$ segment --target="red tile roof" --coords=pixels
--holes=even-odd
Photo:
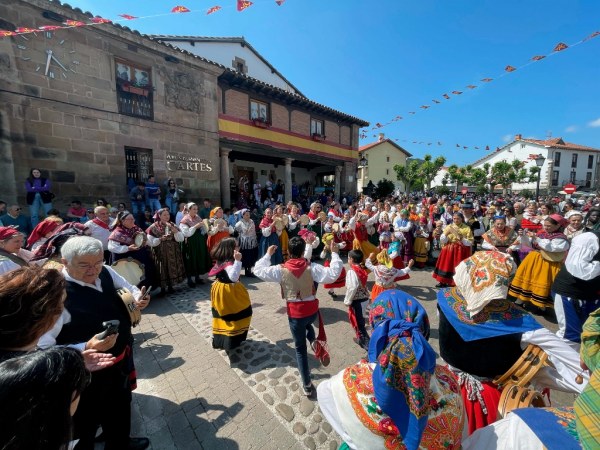
[[[359,147],[358,152],[359,150],[359,153],[370,149],[375,147],[380,144],[387,142],[394,146],[395,147],[399,150],[407,155],[407,157],[411,157],[413,155],[412,154],[391,140],[386,138],[381,141],[377,141],[373,143],[367,144],[363,146]]]
[[[596,151],[600,151],[600,149],[590,147],[572,143],[565,142],[561,137],[556,138],[543,140],[529,138],[521,139],[523,141],[545,146],[556,148],[571,150]]]

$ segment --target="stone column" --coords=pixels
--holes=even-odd
[[[334,195],[335,201],[339,202],[340,201],[342,180],[341,175],[343,170],[343,166],[335,166],[335,176]]]
[[[285,204],[292,199],[292,166],[291,166],[293,159],[291,158],[285,158],[285,175],[284,184],[285,184],[284,198]]]
[[[15,170],[13,160],[12,143],[11,145],[9,125],[8,114],[3,111],[0,111],[0,171],[3,175],[2,200],[7,202],[7,207],[13,204],[17,204],[17,183],[15,177]]]
[[[221,205],[224,208],[231,208],[230,189],[230,177],[229,156],[231,149],[224,148],[220,148],[220,183]]]

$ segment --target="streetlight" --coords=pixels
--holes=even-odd
[[[542,154],[538,154],[535,159],[535,162],[538,168],[538,174],[536,188],[536,201],[539,202],[539,195],[540,183],[541,173],[542,167],[546,159]]]
[[[360,169],[361,167],[361,187],[363,194],[365,188],[364,184],[365,174],[365,170],[368,164],[368,162],[367,158],[363,155],[361,159],[360,157],[359,164]]]

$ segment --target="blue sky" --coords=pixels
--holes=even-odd
[[[168,12],[173,6],[182,5],[198,12],[134,20],[126,23],[131,28],[150,34],[177,34],[207,36],[244,36],[253,46],[310,99],[369,121],[385,123],[399,114],[405,118],[376,132],[369,130],[361,145],[374,141],[373,135],[381,131],[418,157],[427,153],[446,156],[449,163],[466,164],[484,156],[486,144],[495,150],[520,132],[524,137],[543,138],[550,134],[568,141],[600,149],[600,36],[499,78],[507,65],[519,67],[527,63],[533,55],[548,55],[557,43],[574,44],[600,28],[600,2],[589,0],[452,0],[345,0],[288,0],[279,8],[273,0],[255,0],[254,5],[242,12],[235,11],[235,0],[102,0],[68,0],[68,4],[113,20],[121,13],[144,16]],[[224,9],[207,17],[203,11],[218,4]],[[464,92],[446,101],[440,96],[455,90]],[[433,98],[443,102],[424,111],[420,105],[431,105]],[[488,85],[479,81],[486,76],[496,79]],[[432,146],[413,144],[412,141],[435,142]],[[470,148],[456,149],[457,142]],[[469,84],[478,85],[474,90],[466,89]]]

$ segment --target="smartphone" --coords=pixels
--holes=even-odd
[[[118,333],[120,322],[119,320],[109,320],[111,321],[106,321],[101,324],[105,328],[104,331],[98,334],[97,337],[100,341],[111,335]]]

